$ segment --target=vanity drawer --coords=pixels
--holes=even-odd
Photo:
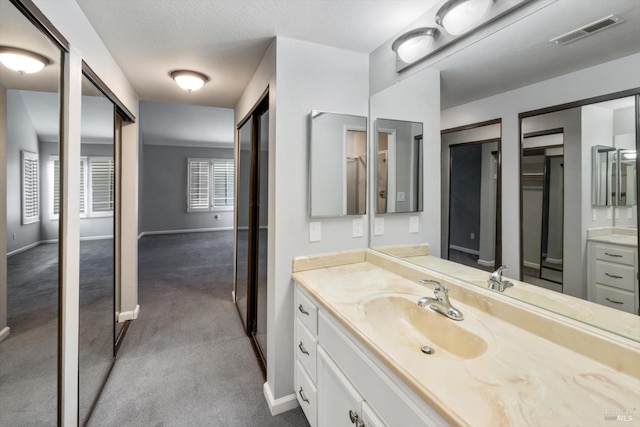
[[[316,365],[317,341],[315,338],[307,329],[298,318],[296,321],[296,339],[295,343],[296,347],[296,356],[297,358],[305,369],[311,380],[315,385],[316,381]]]
[[[316,427],[317,423],[316,413],[317,415],[317,390],[306,373],[299,361],[296,361],[296,376],[295,374],[296,382],[295,387],[297,399],[311,427]]]
[[[296,288],[296,305],[295,310],[297,318],[304,324],[314,337],[317,336],[317,314],[318,310],[315,304],[311,302],[311,300],[304,295],[300,290]]]
[[[633,292],[635,283],[635,271],[633,267],[629,266],[600,261],[596,261],[595,272],[596,270],[596,282],[599,284],[603,284]]]
[[[623,264],[633,266],[635,263],[634,250],[622,247],[613,246],[601,244],[597,244],[595,248],[596,259],[608,261],[614,263]]]
[[[603,305],[624,311],[635,314],[635,294],[618,289],[596,284],[596,300],[595,302]]]

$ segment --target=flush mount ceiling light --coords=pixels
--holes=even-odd
[[[199,90],[204,84],[210,80],[208,76],[198,72],[187,70],[177,70],[171,72],[170,75],[176,82],[180,87],[190,93]]]
[[[436,23],[444,28],[450,35],[460,35],[474,28],[481,20],[493,4],[494,0],[448,0],[437,12],[435,18]]]
[[[426,55],[430,51],[438,32],[437,28],[427,27],[416,29],[402,35],[395,40],[392,45],[392,49],[403,62],[407,63],[412,63]]]
[[[29,74],[38,72],[51,63],[52,61],[46,57],[30,51],[12,47],[0,46],[0,63],[1,63],[8,68],[20,74]]]

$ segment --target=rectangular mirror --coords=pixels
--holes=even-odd
[[[615,181],[612,177],[614,177],[615,165],[615,147],[599,145],[592,146],[592,206],[611,206],[613,203],[612,196],[615,191],[614,187]]]
[[[311,135],[309,152],[310,217],[335,217],[349,215],[364,215],[366,211],[367,144],[367,117],[316,111],[311,112]]]
[[[377,119],[376,124],[376,203],[376,213],[419,212],[423,211],[423,199],[422,184],[423,150],[422,143],[423,123],[385,119]]]

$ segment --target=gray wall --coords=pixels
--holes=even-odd
[[[25,150],[35,153],[39,152],[38,138],[22,98],[20,92],[15,90],[7,90],[7,215],[7,252],[9,253],[40,241],[40,226],[38,222],[22,225],[21,206],[21,151]],[[13,237],[15,232],[15,240]]]
[[[468,249],[479,252],[480,208],[481,198],[482,144],[475,144],[451,148],[451,162],[452,170],[451,174],[450,239],[450,245]],[[474,238],[470,238],[473,232]]]
[[[187,213],[186,191],[187,185],[187,159],[192,157],[211,158],[233,158],[233,149],[217,148],[185,147],[152,145],[144,144],[143,149],[144,163],[142,201],[142,232],[207,229],[233,226],[233,211],[194,212]],[[219,215],[219,219],[215,219],[214,215]]]

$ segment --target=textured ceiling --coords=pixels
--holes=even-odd
[[[149,100],[232,108],[249,82],[274,36],[280,36],[329,45],[368,54],[441,0],[175,0],[76,0],[118,63],[142,100]],[[182,68],[191,69],[208,74],[212,79],[199,91],[190,95],[178,88],[168,76],[169,71]]]

